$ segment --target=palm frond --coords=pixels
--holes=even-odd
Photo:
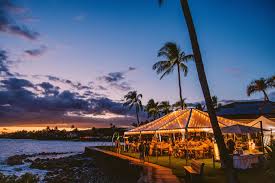
[[[160,80],[165,76],[171,74],[174,70],[173,64],[172,67],[171,65],[169,69],[168,69],[161,75]]]
[[[256,85],[255,86],[252,82],[247,88],[247,95],[250,96],[252,96],[250,95],[258,91]]]
[[[186,62],[194,60],[194,56],[191,54],[187,55],[185,55],[182,57],[180,58],[185,62]]]
[[[187,76],[188,72],[188,68],[184,63],[180,63],[180,67],[184,74],[184,76]]]

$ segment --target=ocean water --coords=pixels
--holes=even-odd
[[[70,152],[69,154],[59,155],[54,156],[52,155],[43,157],[39,156],[39,158],[57,158],[61,157],[68,156],[75,154],[83,153],[86,146],[110,146],[112,142],[89,142],[67,141],[52,141],[42,140],[20,139],[0,139],[0,172],[9,175],[13,175],[13,174],[18,176],[22,175],[27,172],[37,174],[42,178],[47,172],[47,171],[35,169],[32,169],[28,166],[31,164],[27,163],[22,165],[10,166],[5,163],[5,160],[9,157],[14,155],[27,154],[32,154],[46,152],[62,152],[66,153]]]

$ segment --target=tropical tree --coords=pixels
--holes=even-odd
[[[195,109],[197,109],[203,111],[204,111],[205,106],[203,104],[199,103],[198,103],[196,104],[195,105]]]
[[[198,41],[197,36],[192,17],[189,7],[188,0],[180,0],[181,5],[183,13],[189,34],[189,36],[194,56],[195,63],[199,80],[205,100],[207,109],[211,123],[214,134],[215,139],[217,143],[220,154],[221,160],[224,164],[226,169],[227,175],[227,179],[229,183],[234,183],[239,182],[237,176],[236,172],[233,168],[233,161],[228,152],[223,138],[221,130],[218,123],[217,118],[214,107],[213,106],[210,92],[205,72],[202,58]],[[159,0],[160,4],[164,0]]]
[[[217,110],[222,104],[218,102],[218,97],[216,96],[212,96],[212,101],[214,109],[216,109]]]
[[[181,103],[181,101],[178,101],[173,104],[172,105],[173,110],[177,110],[181,109],[181,106],[183,101],[183,107],[186,108],[187,108],[187,105],[185,101],[186,101],[186,98],[183,98],[183,99]]]
[[[154,99],[150,99],[145,107],[145,111],[147,112],[148,118],[151,118],[152,117],[154,121],[160,114],[159,103],[154,101]]]
[[[184,76],[186,76],[188,72],[188,68],[186,64],[187,62],[188,61],[193,59],[193,55],[189,54],[185,54],[176,43],[171,42],[167,42],[159,51],[158,53],[158,57],[161,57],[165,59],[160,61],[159,61],[152,66],[153,70],[156,70],[157,74],[161,74],[160,80],[161,79],[165,76],[170,74],[175,70],[173,69],[177,68],[178,82],[179,88],[179,92],[181,104],[181,108],[183,109],[184,108],[183,101],[182,93],[181,80],[181,71],[183,72]]]
[[[274,78],[275,76],[272,76],[272,77],[265,79],[266,78],[261,78],[257,80],[252,81],[247,87],[247,95],[250,96],[255,93],[262,92],[264,96],[264,101],[269,101],[269,98],[267,94],[267,90],[271,88],[273,88],[275,87],[274,82],[275,84],[275,80]]]
[[[143,94],[138,94],[137,91],[129,91],[124,97],[125,102],[124,102],[123,106],[126,106],[130,108],[128,109],[132,109],[132,107],[135,107],[136,116],[137,120],[137,125],[139,126],[140,123],[139,118],[139,112],[143,110],[142,101],[141,103],[142,95]]]
[[[268,85],[273,88],[275,87],[275,75],[272,76],[268,78],[267,79]]]
[[[172,111],[172,107],[169,102],[170,101],[162,101],[159,106],[161,113],[165,115],[170,113]]]

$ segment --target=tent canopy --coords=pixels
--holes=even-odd
[[[275,131],[275,122],[263,116],[260,116],[260,117],[249,123],[248,122],[248,126],[259,127],[260,127],[260,121],[262,121],[263,129]]]
[[[261,129],[259,128],[243,125],[237,124],[238,125],[234,125],[221,128],[222,133],[232,133],[239,134],[252,133],[256,133],[261,131]]]
[[[209,119],[208,113],[195,109],[186,109],[184,110],[180,110],[172,112],[162,117],[151,122],[133,129],[126,132],[125,131],[125,135],[138,134],[146,134],[163,133],[184,132],[186,128],[189,131],[211,131],[212,127],[210,121],[210,117]],[[219,117],[218,118],[217,116],[220,127],[230,126],[235,124],[239,124],[239,123],[225,118]]]

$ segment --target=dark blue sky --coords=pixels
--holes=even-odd
[[[190,44],[187,30],[181,10],[179,0],[167,0],[162,7],[158,6],[158,0],[63,0],[17,0],[13,3],[22,8],[12,13],[14,21],[23,24],[31,30],[39,33],[36,39],[32,39],[14,32],[0,31],[0,48],[7,50],[11,59],[19,61],[12,65],[11,70],[25,75],[24,77],[34,82],[42,82],[43,78],[34,77],[31,75],[52,75],[87,84],[93,81],[95,91],[113,100],[120,100],[128,89],[134,89],[144,94],[144,102],[151,98],[158,100],[169,100],[174,103],[178,98],[178,88],[175,74],[161,80],[152,69],[152,65],[158,60],[157,51],[168,41],[177,42],[186,53],[191,53]],[[275,61],[275,4],[273,0],[189,0],[190,5],[198,36],[209,84],[213,95],[217,95],[219,99],[241,99],[260,98],[262,94],[247,98],[246,93],[246,87],[251,80],[263,77],[267,77],[275,73],[274,65]],[[189,103],[203,100],[194,63],[189,63],[190,71],[187,77],[183,79],[183,94]],[[118,83],[106,83],[103,77],[116,72],[123,73],[123,79]],[[28,54],[27,50],[37,51],[36,54]],[[58,85],[62,89],[69,89],[62,85]],[[100,86],[106,88],[101,91]],[[129,67],[136,68],[131,70]]]

